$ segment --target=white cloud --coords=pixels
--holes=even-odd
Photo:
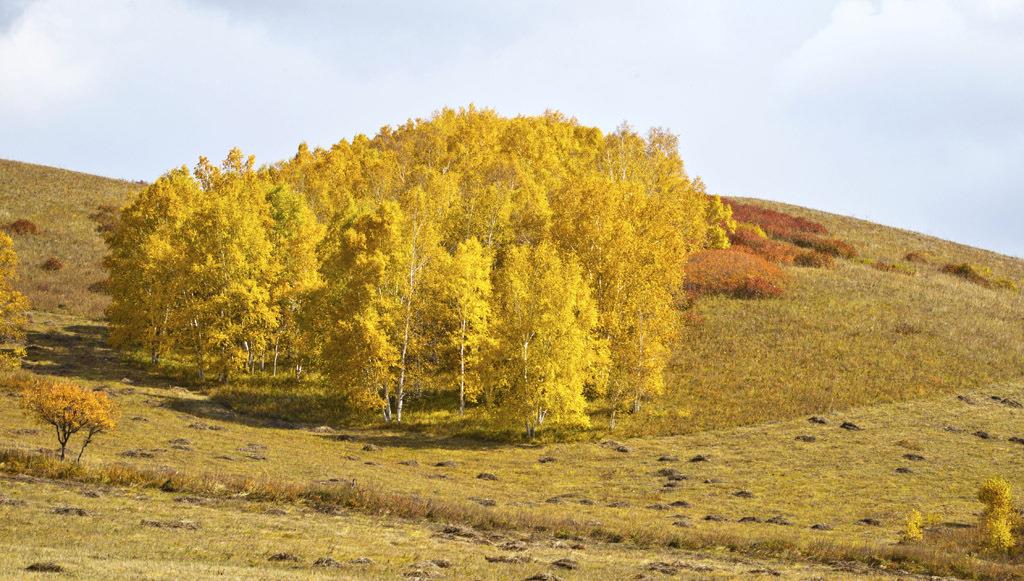
[[[593,0],[480,2],[474,0],[346,2],[323,0],[27,0],[0,0],[0,156],[146,180],[202,154],[217,158],[235,144],[269,162],[287,156],[302,139],[321,146],[451,104],[491,106],[506,114],[537,113],[552,107],[609,130],[625,119],[641,129],[655,125],[677,131],[689,171],[702,175],[713,191],[769,197],[859,215],[1024,254],[1024,240],[1003,235],[1017,227],[1007,221],[1024,211],[1024,167],[1024,16],[1024,0],[791,0],[780,4],[734,0],[645,0],[632,3]],[[964,207],[965,195],[979,201]]]
[[[13,23],[7,34],[0,36],[0,113],[15,115],[37,115],[87,94],[95,85],[95,65],[84,54],[68,51],[62,40],[73,34],[72,22],[62,16],[58,6],[40,3],[29,6],[24,14]]]

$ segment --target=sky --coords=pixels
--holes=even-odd
[[[661,126],[677,134],[689,174],[701,176],[712,192],[780,200],[872,220],[1024,257],[1024,0],[646,0],[614,2],[599,0],[363,0],[0,0],[0,156],[122,178],[152,180],[173,167],[193,164],[200,154],[219,160],[235,145],[269,163],[292,155],[300,141],[321,146],[429,114],[442,107],[475,104],[511,116],[557,109],[587,124],[610,130],[626,121],[639,130]]]

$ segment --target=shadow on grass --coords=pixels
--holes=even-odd
[[[166,386],[174,383],[169,378],[154,374],[131,361],[122,357],[107,345],[107,327],[99,324],[75,324],[57,328],[29,331],[27,335],[26,354],[23,365],[27,370],[43,375],[59,376],[94,381],[120,381],[126,377],[133,382],[159,386]]]

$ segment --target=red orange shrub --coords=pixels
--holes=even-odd
[[[800,247],[814,250],[818,252],[841,258],[854,258],[858,254],[856,248],[850,244],[838,239],[832,238],[826,238],[810,234],[797,232],[791,233],[782,237]]]
[[[778,264],[793,264],[796,258],[801,252],[798,248],[791,244],[784,242],[761,237],[753,229],[738,228],[736,232],[729,236],[734,249],[757,255],[771,262]]]
[[[709,250],[695,254],[688,263],[685,289],[694,296],[725,295],[740,298],[768,298],[781,296],[785,290],[786,276],[780,268],[757,255],[738,250]]]
[[[733,208],[733,218],[740,222],[746,222],[758,225],[770,235],[775,236],[796,232],[816,234],[828,234],[828,230],[820,223],[807,219],[760,207],[731,200],[726,200]]]

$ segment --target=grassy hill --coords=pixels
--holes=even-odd
[[[995,279],[1024,280],[1024,261],[894,228],[773,202],[742,201],[814,220],[860,252],[830,268],[784,267],[790,281],[780,298],[749,300],[718,296],[701,298],[693,307],[670,369],[667,398],[608,431],[600,414],[588,441],[515,446],[457,436],[428,398],[408,401],[408,423],[400,430],[342,425],[325,386],[312,382],[268,385],[260,382],[187,388],[108,349],[101,315],[106,299],[88,287],[101,279],[103,207],[118,205],[137,184],[0,160],[0,226],[22,219],[36,223],[41,233],[14,236],[23,265],[21,285],[33,303],[26,372],[72,379],[109,392],[124,412],[118,432],[98,438],[82,467],[59,466],[46,455],[54,446],[51,433],[29,423],[16,406],[16,376],[0,376],[0,578],[18,578],[31,563],[53,561],[78,578],[378,578],[417,577],[537,579],[708,578],[911,578],[927,574],[988,578],[1024,577],[1021,557],[990,559],[976,552],[979,484],[993,473],[1021,482],[1024,402],[1024,294],[945,272],[944,266],[971,264]],[[900,543],[904,519],[913,508],[927,516],[926,543]],[[40,268],[52,256],[66,264],[60,271]],[[808,422],[810,414],[824,417],[826,424]]]
[[[35,309],[80,315],[96,318],[101,317],[108,300],[107,296],[89,289],[90,285],[106,279],[100,262],[106,249],[97,228],[104,219],[105,208],[119,208],[128,194],[142,186],[136,183],[111,179],[55,168],[0,159],[0,227],[5,227],[18,220],[26,220],[38,227],[38,234],[12,234],[21,263],[21,291],[27,295]],[[48,270],[42,265],[51,258],[57,259],[63,266],[57,270]]]
[[[1024,376],[1024,296],[1019,292],[982,286],[940,271],[945,264],[967,263],[991,269],[995,276],[1016,280],[1024,279],[1024,261],[915,233],[855,219],[773,202],[744,200],[757,205],[812,219],[825,225],[833,235],[854,245],[860,252],[859,260],[839,260],[835,269],[786,268],[792,279],[788,293],[780,299],[757,300],[711,297],[699,301],[672,366],[670,380],[674,396],[666,408],[688,410],[689,417],[653,419],[660,431],[677,432],[754,423],[878,402],[889,402],[977,387]],[[888,271],[876,269],[877,263],[898,264],[904,270]],[[928,263],[904,261],[910,252],[926,258]]]

